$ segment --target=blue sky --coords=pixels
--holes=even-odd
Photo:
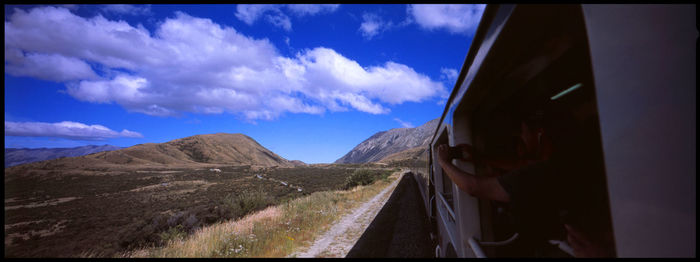
[[[109,144],[126,147],[142,143],[160,143],[192,135],[224,132],[245,134],[284,158],[312,163],[330,163],[341,157],[359,143],[375,133],[393,128],[418,126],[440,116],[460,70],[483,10],[484,5],[91,5],[9,6],[5,5],[5,147],[70,147],[94,144]]]

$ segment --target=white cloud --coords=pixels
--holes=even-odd
[[[282,57],[268,39],[255,39],[241,34],[231,27],[219,25],[208,19],[196,18],[180,12],[160,23],[153,34],[141,26],[134,27],[122,21],[112,21],[100,16],[89,18],[80,17],[63,8],[39,7],[28,11],[16,10],[5,23],[6,73],[14,75],[22,74],[36,77],[52,75],[54,81],[67,81],[67,93],[79,100],[95,103],[116,103],[130,111],[159,116],[177,115],[186,112],[210,114],[233,113],[249,120],[260,119],[273,119],[286,112],[295,113],[322,114],[326,111],[356,110],[373,114],[382,114],[391,111],[387,106],[409,102],[420,102],[435,96],[447,96],[443,82],[435,81],[408,66],[389,61],[381,65],[363,66],[331,49],[322,47],[303,50],[292,57]],[[49,72],[41,67],[23,66],[27,57],[48,56],[71,66]],[[103,74],[96,79],[87,69],[87,62]],[[11,68],[27,69],[22,71]]]
[[[266,17],[267,21],[276,26],[282,28],[287,31],[291,31],[292,27],[291,21],[289,17],[281,12],[274,15],[267,15]]]
[[[291,20],[285,13],[283,10],[286,10],[299,17],[335,12],[338,9],[339,5],[335,4],[324,4],[320,5],[314,4],[291,4],[287,5],[271,4],[237,4],[235,16],[240,20],[249,25],[251,25],[264,16],[266,21],[287,31],[291,31],[292,27]]]
[[[392,26],[392,22],[384,22],[378,15],[369,13],[365,13],[362,17],[363,17],[363,21],[360,26],[359,30],[366,39],[371,39],[378,34],[388,29]]]
[[[300,16],[311,15],[315,15],[321,13],[330,13],[336,11],[340,5],[338,4],[290,4],[285,6],[296,15]]]
[[[62,5],[58,5],[65,8],[66,8],[70,10],[75,11],[79,9],[79,5],[75,4],[64,4]]]
[[[413,124],[409,122],[403,121],[402,120],[398,118],[394,118],[394,120],[398,122],[402,127],[407,128],[413,128],[414,126]]]
[[[149,4],[130,5],[126,4],[109,4],[107,5],[101,5],[101,9],[106,12],[124,15],[147,15],[151,14],[151,5]]]
[[[33,53],[25,54],[19,49],[5,49],[6,58],[5,59],[11,63],[6,64],[5,70],[10,74],[17,76],[26,76],[53,81],[65,81],[87,79],[94,79],[99,78],[87,63],[82,60],[72,57],[68,57],[58,54],[51,54]]]
[[[431,30],[445,28],[451,33],[474,34],[486,5],[480,4],[457,4],[449,5],[427,4],[415,4],[408,6],[407,11],[412,20],[419,24],[423,28]]]
[[[236,11],[235,16],[242,21],[249,25],[251,25],[260,18],[264,16],[267,21],[275,26],[279,27],[287,31],[291,31],[292,26],[290,18],[282,12],[280,5],[268,4],[239,4]]]
[[[358,110],[370,113],[375,113],[389,112],[378,105],[372,104],[370,99],[374,99],[391,104],[399,104],[405,102],[419,102],[429,97],[446,93],[444,86],[440,83],[432,81],[429,77],[419,74],[408,66],[392,62],[387,62],[382,66],[362,67],[355,61],[349,59],[328,48],[316,48],[312,50],[307,50],[297,57],[303,70],[302,79],[306,80],[307,84],[304,88],[307,95],[315,96],[323,101],[329,102],[325,99],[336,99],[347,104]],[[363,99],[348,94],[360,95]]]
[[[58,137],[79,140],[102,140],[108,138],[128,137],[135,138],[139,138],[143,137],[140,133],[131,131],[125,129],[120,132],[117,132],[101,125],[88,125],[77,122],[65,121],[56,123],[36,122],[13,122],[5,121],[5,136],[21,136],[44,137]]]
[[[270,4],[240,4],[236,6],[236,11],[235,16],[240,20],[244,22],[249,25],[251,25],[265,12],[269,10],[279,10],[279,6]]]
[[[149,45],[150,35],[144,27],[135,28],[123,21],[110,21],[101,16],[88,19],[76,16],[66,9],[50,7],[32,8],[29,12],[19,9],[15,9],[9,20],[5,22],[5,50],[18,49],[30,53],[59,54],[65,57],[72,57],[102,64],[106,66],[130,69],[136,68],[138,64],[145,63],[145,57],[152,57],[154,52],[158,51],[158,47]],[[132,48],[136,46],[140,48]]]
[[[459,75],[459,73],[457,70],[449,68],[441,68],[441,79],[448,82],[450,84],[454,84],[457,79]]]
[[[373,13],[364,13],[362,17],[363,20],[358,31],[360,31],[365,39],[370,40],[375,36],[384,32],[406,26],[412,23],[411,19],[407,19],[399,23],[395,23],[392,21],[386,21],[378,15]]]

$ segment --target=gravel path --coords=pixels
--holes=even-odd
[[[345,216],[329,230],[320,237],[305,251],[296,252],[290,257],[312,258],[310,257],[345,257],[348,252],[364,232],[369,225],[386,202],[396,186],[401,179],[400,177],[369,201],[354,210]]]
[[[406,173],[402,177],[400,181],[389,198],[354,246],[346,254],[345,258],[430,258],[434,256],[434,246],[430,238],[430,224],[427,217],[422,196],[414,174]]]

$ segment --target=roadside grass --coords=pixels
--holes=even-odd
[[[390,176],[381,174],[372,184],[356,186],[348,190],[338,191],[325,191],[317,192],[276,205],[235,220],[220,222],[199,229],[188,237],[181,238],[177,237],[170,238],[164,247],[151,247],[123,253],[124,257],[285,257],[300,249],[309,247],[313,242],[315,238],[327,230],[344,215],[377,194],[392,182],[400,177],[400,172],[396,172]]]

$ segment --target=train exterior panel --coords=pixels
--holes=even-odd
[[[587,188],[581,197],[590,198],[599,217],[606,218],[602,226],[613,235],[611,247],[616,257],[695,257],[695,198],[695,136],[696,130],[695,85],[697,31],[694,5],[488,5],[484,13],[458,78],[424,158],[415,162],[412,169],[416,176],[431,223],[436,257],[573,256],[573,251],[566,241],[549,241],[558,251],[528,250],[528,243],[520,243],[517,229],[510,227],[508,207],[496,202],[476,198],[459,189],[437,164],[436,147],[441,144],[468,144],[486,155],[513,155],[513,124],[521,113],[546,108],[558,115],[570,116],[572,125],[578,130],[556,133],[563,145],[556,153],[567,159],[580,159],[572,165],[582,167],[582,182]],[[459,160],[452,160],[458,168],[478,176],[486,173],[485,167]]]

